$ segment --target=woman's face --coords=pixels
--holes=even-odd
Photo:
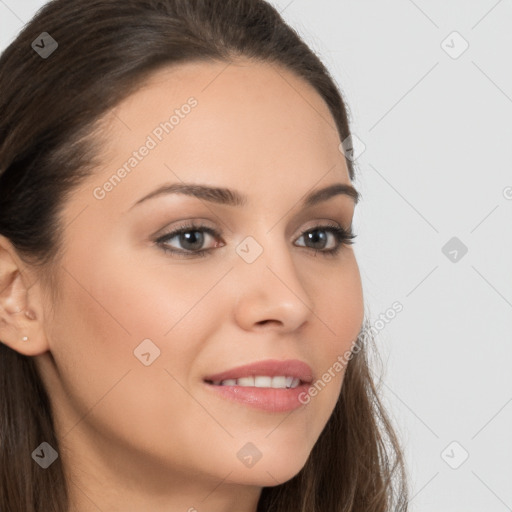
[[[57,272],[58,301],[45,306],[45,329],[48,352],[35,356],[53,404],[63,458],[78,475],[95,473],[96,478],[130,479],[134,486],[150,485],[161,492],[169,482],[210,482],[212,490],[219,482],[271,487],[291,478],[300,471],[329,418],[340,393],[344,371],[332,371],[339,356],[351,349],[363,323],[363,300],[359,270],[352,246],[338,241],[333,231],[318,226],[350,227],[356,202],[346,192],[309,205],[301,204],[306,195],[334,184],[351,184],[333,119],[325,103],[313,88],[289,72],[266,64],[240,60],[237,64],[191,63],[157,72],[146,85],[110,113],[103,165],[66,200],[62,221],[65,227],[62,263]],[[310,366],[313,382],[332,369],[321,390],[304,405],[295,398],[274,402],[271,395],[294,395],[289,391],[258,391],[245,401],[228,398],[204,379],[235,367],[266,360],[299,360]],[[199,198],[182,193],[163,193],[141,200],[162,187],[187,183],[230,189],[245,197],[244,205],[217,202],[215,193]],[[181,235],[163,236],[192,222],[195,227]],[[270,370],[259,369],[255,375],[267,376]],[[336,255],[324,253],[340,245]],[[266,388],[269,380],[258,380]]]

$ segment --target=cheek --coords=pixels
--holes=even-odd
[[[52,335],[52,350],[65,355],[70,366],[82,362],[82,366],[94,366],[98,375],[119,375],[128,368],[150,368],[154,363],[171,362],[172,372],[180,371],[180,366],[186,368],[195,352],[194,340],[200,340],[204,335],[202,325],[209,322],[202,311],[203,324],[197,321],[198,317],[192,305],[198,301],[199,291],[192,286],[184,286],[179,279],[169,280],[169,271],[158,276],[127,258],[114,260],[98,256],[96,260],[102,265],[95,265],[91,259],[88,266],[82,266],[78,259],[65,266],[68,271],[63,273],[62,287],[64,299],[56,306]],[[105,264],[106,261],[117,261],[117,264]],[[188,342],[178,343],[179,338]],[[175,357],[169,358],[169,352]]]
[[[352,251],[350,251],[349,256],[342,264],[339,269],[330,272],[322,281],[315,285],[316,304],[318,305],[319,329],[323,328],[325,335],[323,339],[331,342],[326,345],[326,353],[332,355],[333,351],[342,349],[344,351],[351,346],[352,342],[356,339],[361,329],[364,317],[364,308],[362,284],[358,264]]]
[[[345,260],[333,277],[332,269],[327,280],[316,280],[315,291],[315,303],[317,307],[317,315],[314,322],[314,331],[307,337],[313,341],[308,347],[308,356],[312,361],[316,361],[316,366],[320,369],[320,373],[310,389],[309,396],[304,396],[304,401],[310,400],[321,413],[316,419],[321,423],[326,423],[337,401],[342,387],[347,365],[350,360],[355,341],[360,333],[364,317],[364,307],[362,287],[359,270],[356,260],[351,250],[350,257]]]
[[[70,437],[78,436],[88,427],[109,437],[121,440],[132,449],[139,449],[146,453],[155,452],[156,439],[164,440],[169,454],[181,452],[180,441],[195,433],[190,424],[183,421],[183,417],[207,420],[205,412],[186,390],[190,387],[189,376],[206,329],[212,329],[213,319],[205,317],[201,308],[202,323],[197,321],[198,317],[191,308],[208,289],[202,291],[178,283],[157,279],[146,271],[134,272],[138,267],[126,258],[115,265],[96,265],[90,257],[87,265],[82,265],[78,258],[67,263],[61,279],[62,299],[55,307],[55,317],[50,331],[51,345],[60,383],[53,396],[59,403],[58,409],[64,432],[72,431]],[[97,255],[97,261],[107,261],[104,256]],[[144,339],[143,349],[138,349]]]

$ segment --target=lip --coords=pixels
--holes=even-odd
[[[310,384],[313,381],[312,370],[310,366],[306,363],[296,359],[282,360],[269,359],[236,367],[223,372],[207,376],[203,380],[212,382],[217,381],[221,381],[229,379],[236,379],[251,376],[289,376],[300,379],[304,383]]]
[[[266,360],[237,367],[223,372],[208,376],[203,379],[206,389],[221,398],[247,406],[269,412],[275,413],[292,411],[304,405],[300,398],[306,394],[313,379],[311,367],[302,361],[296,360]],[[288,376],[300,379],[299,385],[295,388],[263,388],[232,385],[224,386],[213,384],[213,381],[218,381],[258,375],[273,376]]]

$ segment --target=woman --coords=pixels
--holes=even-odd
[[[270,5],[260,0],[56,0],[45,5],[0,58],[0,284],[1,510],[12,511],[274,511],[366,511],[407,510],[403,457],[393,429],[379,401],[367,361],[370,329],[364,319],[360,274],[352,247],[351,223],[359,195],[353,186],[354,168],[342,150],[350,134],[345,106],[331,76],[316,56]]]

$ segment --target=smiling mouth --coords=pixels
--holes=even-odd
[[[211,380],[205,380],[206,383],[217,386],[230,386],[249,387],[260,388],[283,389],[293,389],[305,383],[300,378],[289,376],[263,376],[252,376],[242,377],[235,379],[229,379],[213,381]]]

